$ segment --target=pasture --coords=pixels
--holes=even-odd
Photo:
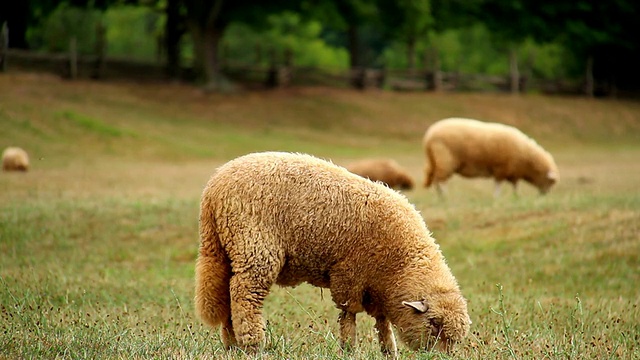
[[[400,93],[319,88],[297,88],[266,92],[257,91],[228,95],[208,94],[184,84],[70,82],[46,75],[12,73],[0,75],[0,147],[21,146],[29,152],[32,169],[26,173],[0,173],[0,358],[166,358],[243,359],[252,356],[222,350],[218,333],[203,326],[193,313],[194,267],[198,244],[198,212],[200,192],[218,164],[248,152],[271,150],[306,152],[342,164],[361,157],[392,156],[423,183],[421,138],[430,122],[453,115],[507,123],[520,128],[553,154],[560,169],[560,181],[547,196],[539,196],[532,186],[521,183],[516,197],[506,185],[499,198],[493,198],[493,181],[453,178],[447,185],[448,199],[440,200],[433,189],[418,188],[404,193],[421,212],[443,252],[467,299],[473,323],[469,337],[449,356],[436,353],[414,353],[400,345],[401,358],[414,359],[633,359],[640,355],[640,102],[531,95]],[[304,285],[294,288],[274,287],[265,306],[269,346],[259,359],[381,358],[372,320],[364,313],[358,316],[358,348],[348,356],[339,352],[337,314],[328,291]]]

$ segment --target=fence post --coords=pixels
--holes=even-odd
[[[280,66],[272,65],[269,69],[267,75],[266,86],[270,88],[275,88],[288,86],[291,80],[291,71],[289,67],[285,66]]]
[[[7,66],[8,49],[9,33],[7,22],[4,22],[1,27],[0,32],[0,72],[6,72]]]
[[[594,95],[595,84],[593,71],[594,65],[594,59],[592,55],[589,55],[587,59],[585,73],[585,95],[593,99]]]
[[[382,70],[373,69],[369,69],[362,67],[351,69],[349,74],[350,78],[351,85],[356,88],[360,90],[365,90],[371,88],[382,88],[384,85],[385,77],[386,73]]]
[[[362,90],[365,88],[365,69],[361,67],[354,67],[356,68],[351,68],[349,73],[350,83],[354,88]]]
[[[271,48],[269,51],[270,65],[267,71],[267,77],[265,83],[268,88],[276,88],[286,86],[290,83],[291,79],[291,67],[286,64],[293,62],[293,53],[289,49],[285,50],[284,57],[284,65],[278,65],[276,53],[275,49]]]
[[[76,80],[78,75],[77,50],[77,41],[76,37],[72,37],[70,40],[69,45],[69,54],[70,78],[75,80],[75,78]]]
[[[443,82],[443,76],[442,72],[440,68],[441,66],[439,56],[438,48],[433,46],[425,50],[425,61],[427,77],[427,88],[432,90],[438,92],[442,90]]]

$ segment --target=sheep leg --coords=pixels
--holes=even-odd
[[[230,316],[229,316],[223,325],[221,329],[221,337],[223,344],[224,345],[226,349],[228,349],[233,346],[236,345],[236,341],[235,334],[233,330],[232,320]]]
[[[426,189],[428,187],[432,184],[433,178],[433,172],[430,165],[429,166],[427,162],[424,167],[424,180],[423,185]]]
[[[272,282],[266,282],[264,278],[260,278],[262,274],[256,274],[249,272],[234,274],[230,281],[231,308],[232,318],[232,328],[239,347],[249,352],[255,352],[265,347],[265,325],[262,313],[262,308],[265,297],[268,295]]]
[[[377,317],[375,327],[378,333],[379,340],[381,347],[382,353],[388,358],[396,359],[398,356],[397,351],[397,347],[391,324],[386,317]]]
[[[500,196],[501,188],[501,182],[500,180],[496,180],[495,183],[494,198],[498,198]]]
[[[339,316],[340,334],[341,342],[341,346],[344,351],[349,351],[355,346],[356,338],[356,314],[354,313],[343,310]]]
[[[354,278],[355,272],[350,262],[345,262],[335,266],[330,273],[331,285],[330,289],[333,300],[337,306],[341,311],[339,318],[341,344],[343,349],[347,350],[356,345],[356,314],[365,310],[361,301],[364,295],[364,290],[354,285],[358,283]]]
[[[517,181],[512,181],[513,191],[514,196],[516,197],[518,196],[517,187]]]

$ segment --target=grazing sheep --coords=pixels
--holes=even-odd
[[[369,179],[373,181],[380,181],[390,186],[388,187],[406,190],[413,188],[414,182],[412,178],[395,160],[389,159],[365,159],[350,163],[346,167],[349,171],[353,173]]]
[[[29,158],[27,152],[21,148],[17,147],[8,147],[3,151],[2,158],[2,165],[4,171],[27,171],[29,167]]]
[[[391,324],[395,326],[401,339],[413,349],[438,349],[448,351],[452,345],[465,337],[471,324],[467,311],[467,303],[438,246],[430,235],[422,217],[404,196],[379,183],[372,182],[349,172],[345,169],[309,155],[268,152],[251,154],[232,160],[218,169],[203,190],[200,212],[200,245],[196,268],[195,304],[197,312],[204,322],[214,327],[222,326],[221,336],[225,347],[236,345],[244,349],[254,351],[265,346],[265,325],[262,314],[263,302],[273,284],[293,286],[306,282],[316,286],[330,289],[332,298],[341,312],[339,319],[342,348],[355,346],[355,314],[364,311],[375,318],[382,351],[391,356],[398,355]]]
[[[436,122],[428,128],[423,139],[423,147],[426,155],[425,174],[425,187],[435,184],[439,193],[442,194],[440,183],[445,182],[452,174],[457,173],[465,177],[493,177],[496,182],[495,196],[499,195],[500,185],[503,180],[511,181],[515,193],[518,180],[522,179],[537,187],[544,195],[558,179],[558,169],[552,156],[533,140],[514,127],[497,123],[488,123],[470,119],[450,118]]]

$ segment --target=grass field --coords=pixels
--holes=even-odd
[[[0,75],[0,148],[17,144],[30,152],[32,168],[28,173],[0,173],[0,358],[182,358],[239,359],[248,357],[238,351],[224,352],[217,332],[203,326],[193,313],[193,276],[198,243],[197,222],[199,199],[203,186],[219,164],[248,152],[267,150],[308,152],[340,164],[359,157],[386,156],[396,158],[422,183],[421,137],[429,123],[446,116],[465,116],[508,123],[520,127],[555,155],[562,181],[544,198],[524,183],[515,197],[507,186],[499,198],[494,198],[491,180],[451,179],[446,202],[438,198],[434,191],[420,188],[404,193],[422,213],[468,299],[473,324],[471,334],[450,357],[457,359],[640,359],[640,103],[615,100],[485,94],[358,92],[341,89],[311,88],[220,95],[205,94],[192,87],[176,84],[69,82],[45,75],[13,73]],[[269,346],[261,359],[381,358],[371,319],[362,313],[358,318],[358,349],[343,356],[338,347],[337,314],[328,291],[304,285],[294,288],[274,288],[265,305]],[[415,359],[450,358],[439,353],[414,353],[401,346],[401,358]]]

